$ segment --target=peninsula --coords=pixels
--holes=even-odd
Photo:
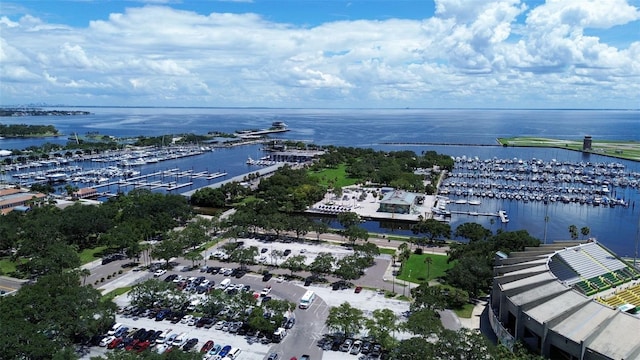
[[[30,116],[62,116],[85,115],[90,115],[91,113],[86,111],[72,110],[48,110],[33,108],[0,108],[0,117],[7,117]]]
[[[498,138],[497,140],[503,147],[539,147],[556,148],[583,152],[635,161],[640,161],[640,143],[633,141],[593,140],[590,136],[586,136],[584,140],[572,140],[532,137],[524,137]]]

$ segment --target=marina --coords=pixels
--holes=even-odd
[[[453,203],[459,205],[467,204],[480,206],[482,198],[492,198],[513,201],[550,203],[548,202],[576,203],[584,205],[612,207],[630,207],[630,200],[625,194],[627,189],[637,189],[640,184],[640,172],[627,171],[623,164],[615,162],[606,163],[545,161],[538,159],[524,160],[516,158],[512,159],[491,159],[483,160],[468,157],[455,157],[455,165],[453,170],[441,184],[437,194],[451,197]]]
[[[633,240],[637,237],[640,207],[633,207],[640,199],[640,188],[633,185],[634,173],[640,172],[640,163],[556,148],[496,146],[496,138],[530,136],[582,140],[587,133],[595,138],[619,141],[640,141],[640,134],[630,131],[630,124],[637,124],[638,111],[530,110],[351,109],[301,109],[93,108],[91,116],[56,117],[54,124],[63,134],[98,132],[119,138],[134,138],[138,136],[162,136],[186,131],[198,134],[213,132],[233,133],[238,129],[259,129],[278,121],[284,121],[291,131],[272,134],[273,138],[307,144],[371,148],[375,151],[412,151],[417,153],[432,151],[463,159],[475,162],[507,161],[529,163],[534,159],[546,163],[575,164],[603,164],[597,167],[575,167],[579,171],[602,171],[610,167],[623,175],[607,176],[609,194],[581,194],[577,187],[601,192],[603,184],[572,183],[525,181],[538,175],[529,164],[530,174],[515,172],[509,175],[525,177],[520,181],[487,178],[447,177],[439,192],[453,201],[446,205],[446,211],[459,211],[463,213],[451,215],[448,220],[452,228],[466,222],[476,222],[493,231],[527,230],[531,235],[542,240],[566,240],[569,236],[568,225],[589,226],[590,234],[623,256],[632,256],[635,249]],[[267,167],[246,164],[248,157],[256,160],[271,154],[270,160],[287,161],[276,153],[264,151],[265,142],[243,142],[241,146],[219,146],[207,144],[216,151],[204,151],[201,155],[125,167],[118,164],[93,161],[89,157],[103,157],[108,154],[79,154],[56,156],[39,161],[52,161],[51,165],[31,165],[29,159],[16,170],[5,170],[0,177],[11,183],[31,183],[36,179],[17,179],[10,175],[19,172],[34,172],[79,165],[85,171],[96,171],[111,166],[130,171],[129,177],[177,168],[187,170],[229,173],[223,177],[209,181],[202,178],[180,178],[179,183],[194,182],[177,192],[188,192],[248,173],[253,173]],[[0,149],[23,149],[48,143],[64,145],[68,142],[66,137],[0,139]],[[361,225],[373,233],[391,233],[413,236],[412,231],[396,220],[366,222]],[[51,117],[5,118],[8,123],[51,124]],[[535,186],[548,186],[549,193],[540,192],[539,199],[521,196],[535,191]],[[531,191],[523,188],[519,200],[508,186],[532,185]],[[509,222],[504,223],[496,216],[482,216],[483,212],[496,214],[503,209],[508,215]],[[472,173],[479,177],[481,171],[465,169],[461,160],[453,173]],[[87,176],[108,183],[120,179],[96,175]],[[64,195],[65,182],[56,182],[56,193]],[[604,205],[602,196],[625,202]],[[70,183],[80,187],[94,185],[89,182]],[[116,192],[116,188],[100,187],[100,191]],[[467,204],[454,204],[457,199],[467,200]],[[495,171],[495,175],[507,176],[506,171]],[[548,179],[562,175],[549,173]],[[488,183],[491,189],[479,189]],[[158,188],[154,191],[166,192],[166,188]],[[552,165],[558,171],[562,166]],[[505,192],[506,200],[500,193]]]

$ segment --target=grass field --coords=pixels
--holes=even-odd
[[[596,154],[636,161],[640,161],[640,143],[632,141],[614,141],[593,139],[592,144],[592,149],[588,152]],[[582,151],[583,142],[582,139],[578,140],[570,140],[530,137],[516,137],[512,138],[499,138],[498,142],[504,146],[527,147],[543,147],[558,148],[576,151]]]
[[[448,256],[444,255],[424,254],[420,255],[412,254],[408,260],[402,265],[402,273],[397,278],[401,280],[418,283],[435,279],[444,276],[446,270],[452,267],[454,263],[447,263]],[[427,264],[425,261],[426,258],[431,258],[432,263],[429,265],[429,269],[427,269]]]
[[[353,185],[357,183],[359,179],[355,179],[347,177],[346,170],[345,172],[346,167],[343,163],[336,168],[332,169],[324,169],[320,171],[311,171],[309,174],[311,177],[319,179],[320,184],[329,187],[329,183],[332,182],[332,187],[336,186],[343,187]]]
[[[7,274],[13,273],[16,269],[16,263],[12,261],[8,258],[2,258],[4,259],[0,259],[0,274],[6,275]]]
[[[112,301],[115,297],[123,294],[131,290],[132,286],[126,286],[128,287],[123,287],[115,289],[102,296],[102,301]]]
[[[80,258],[81,264],[86,264],[92,261],[96,260],[101,257],[95,255],[104,251],[107,247],[105,246],[101,246],[94,248],[86,249],[82,251],[78,254]]]
[[[453,310],[456,314],[458,316],[462,318],[471,318],[474,307],[474,305],[469,303],[463,306],[463,308],[459,309],[453,309]]]

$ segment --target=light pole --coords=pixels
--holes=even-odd
[[[545,205],[544,230],[543,243],[546,244],[547,242],[547,230],[549,218],[548,213],[548,209],[549,207],[547,194],[544,199]]]

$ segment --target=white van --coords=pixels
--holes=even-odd
[[[164,343],[169,336],[172,330],[173,329],[165,329],[156,340],[156,343],[160,344]]]
[[[114,335],[117,330],[123,326],[123,324],[119,323],[115,323],[107,333],[107,335]]]
[[[222,280],[217,287],[217,289],[225,290],[230,284],[231,283],[231,279],[227,278],[223,280]]]
[[[309,290],[304,294],[300,300],[299,304],[299,308],[304,309],[306,309],[310,307],[315,298],[315,294],[313,291]]]
[[[235,360],[238,358],[242,351],[238,348],[232,348],[227,355],[226,358],[230,359]]]

